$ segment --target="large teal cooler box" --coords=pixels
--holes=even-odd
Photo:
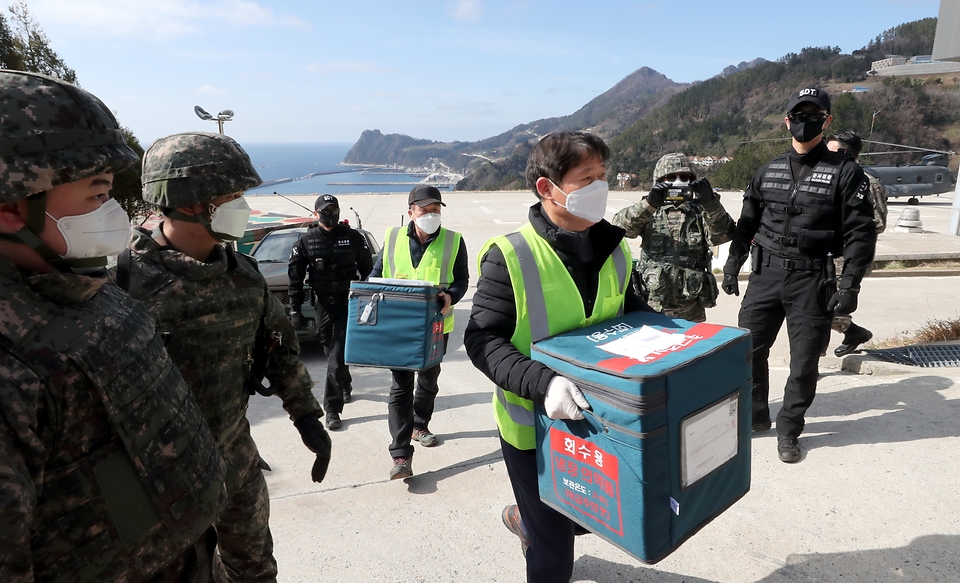
[[[347,364],[398,369],[423,370],[440,363],[444,355],[443,326],[444,317],[440,311],[439,288],[426,282],[411,282],[403,280],[382,280],[365,282],[355,281],[350,284],[344,360]]]
[[[549,420],[540,404],[536,409],[537,462],[541,500],[591,531],[613,543],[645,563],[657,563],[750,490],[751,439],[751,342],[748,330],[675,319],[657,313],[641,312],[628,314],[592,326],[547,338],[532,345],[532,356],[576,383],[592,407],[581,421]]]

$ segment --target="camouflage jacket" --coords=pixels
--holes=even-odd
[[[161,247],[147,229],[135,228],[132,232],[129,293],[143,302],[158,321],[157,328],[164,336],[168,352],[196,397],[214,435],[221,444],[229,439],[245,414],[250,396],[245,386],[252,362],[255,339],[261,324],[270,332],[279,332],[282,338],[281,346],[274,353],[278,358],[269,360],[267,376],[276,395],[282,399],[284,408],[294,421],[308,414],[322,415],[322,410],[312,392],[313,383],[299,356],[299,343],[282,305],[268,290],[267,285],[254,260],[223,245],[217,245],[207,262],[200,262],[174,249]]]
[[[664,308],[675,308],[692,301],[705,306],[713,306],[716,298],[716,284],[710,270],[713,255],[710,247],[731,241],[736,224],[722,206],[718,197],[704,205],[694,202],[685,202],[679,205],[666,204],[654,210],[642,201],[620,211],[615,215],[613,223],[627,230],[626,237],[641,237],[641,250],[638,263],[643,288],[641,292],[645,299]]]
[[[866,174],[869,181],[869,187],[868,196],[873,206],[874,214],[874,220],[876,224],[877,234],[881,233],[885,230],[888,211],[886,197],[884,189],[880,180],[870,174]]]
[[[711,245],[719,245],[732,239],[735,223],[720,203],[718,197],[704,205],[686,202],[678,206],[666,204],[654,211],[642,201],[621,210],[615,215],[613,223],[625,229],[627,238],[641,237],[641,258],[646,257],[655,261],[672,261],[675,256],[686,267],[708,267],[712,258]]]
[[[168,359],[143,307],[107,284],[107,278],[65,274],[37,274],[21,271],[0,255],[0,436],[0,582],[15,583],[41,581],[146,581],[162,570],[173,580],[193,580],[180,554],[198,537],[197,528],[207,529],[222,505],[224,470],[221,458],[194,401]],[[220,493],[220,501],[205,499],[199,509],[181,513],[175,527],[157,515],[164,498],[138,486],[131,457],[172,493],[180,492],[178,483],[205,482]],[[167,460],[182,460],[175,444],[184,444],[194,460],[210,460],[212,464],[197,467],[204,474],[169,475],[169,461],[156,462],[157,451]],[[136,457],[125,452],[120,427],[125,433],[162,430],[163,436],[140,436],[142,449]],[[117,395],[136,400],[137,407],[128,406],[124,414],[129,427],[116,419]],[[148,427],[138,426],[141,404],[160,405],[160,410],[150,409]],[[156,451],[145,448],[159,439],[176,439]],[[153,413],[175,422],[163,427]],[[43,342],[44,334],[56,335],[52,343]],[[102,383],[114,384],[108,393],[103,391]],[[108,339],[100,336],[101,330],[113,334]]]

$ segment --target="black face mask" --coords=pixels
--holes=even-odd
[[[810,142],[823,132],[824,119],[819,121],[790,122],[790,132],[797,141],[803,143]]]
[[[319,213],[319,222],[323,225],[331,228],[335,226],[339,223],[339,211],[335,213],[325,213],[323,212]]]

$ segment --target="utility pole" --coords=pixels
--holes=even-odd
[[[870,133],[868,140],[868,151],[872,153],[872,137],[874,129],[875,118],[882,110],[878,109],[873,112],[871,124]],[[868,165],[872,161],[872,157],[869,163],[867,162]]]

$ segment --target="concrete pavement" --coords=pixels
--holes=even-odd
[[[842,371],[840,359],[829,357],[821,362],[822,379],[801,440],[804,459],[794,466],[778,462],[774,431],[754,437],[752,489],[744,498],[655,566],[646,566],[596,536],[578,537],[574,581],[700,583],[827,581],[866,582],[960,581],[960,369],[907,369],[884,375],[857,375]],[[309,481],[311,458],[277,399],[253,397],[248,415],[261,453],[274,469],[265,473],[271,493],[273,531],[282,582],[468,582],[525,580],[518,540],[501,525],[500,510],[514,501],[501,457],[490,405],[492,384],[471,365],[462,347],[462,333],[470,312],[472,289],[456,308],[457,322],[440,378],[441,389],[431,429],[441,437],[438,448],[416,447],[411,480],[390,482],[387,477],[390,464],[386,410],[390,372],[354,366],[354,402],[344,408],[344,429],[332,433],[335,448],[328,476],[321,485]],[[960,317],[956,276],[866,278],[855,320],[881,338],[914,330],[928,320]],[[475,255],[486,238],[519,227],[534,196],[530,193],[451,193],[445,196],[444,225],[464,233],[475,271]],[[904,239],[881,235],[898,254],[930,249],[960,254],[960,239],[944,236],[952,197],[925,197],[919,206],[924,227],[935,232]],[[406,193],[391,195],[348,195],[339,197],[346,218],[352,205],[379,241],[386,226],[400,224],[406,208]],[[774,412],[782,395],[788,351],[783,333],[771,353],[771,396]],[[707,313],[710,322],[735,326],[740,298],[721,295],[718,306]],[[324,360],[317,346],[305,346],[304,359],[315,381],[322,384]],[[611,212],[640,198],[642,193],[611,193]],[[723,193],[724,204],[735,214],[739,194]],[[906,203],[890,203],[890,230]],[[255,197],[250,202],[257,209],[268,197]],[[298,200],[312,207],[313,195]]]

